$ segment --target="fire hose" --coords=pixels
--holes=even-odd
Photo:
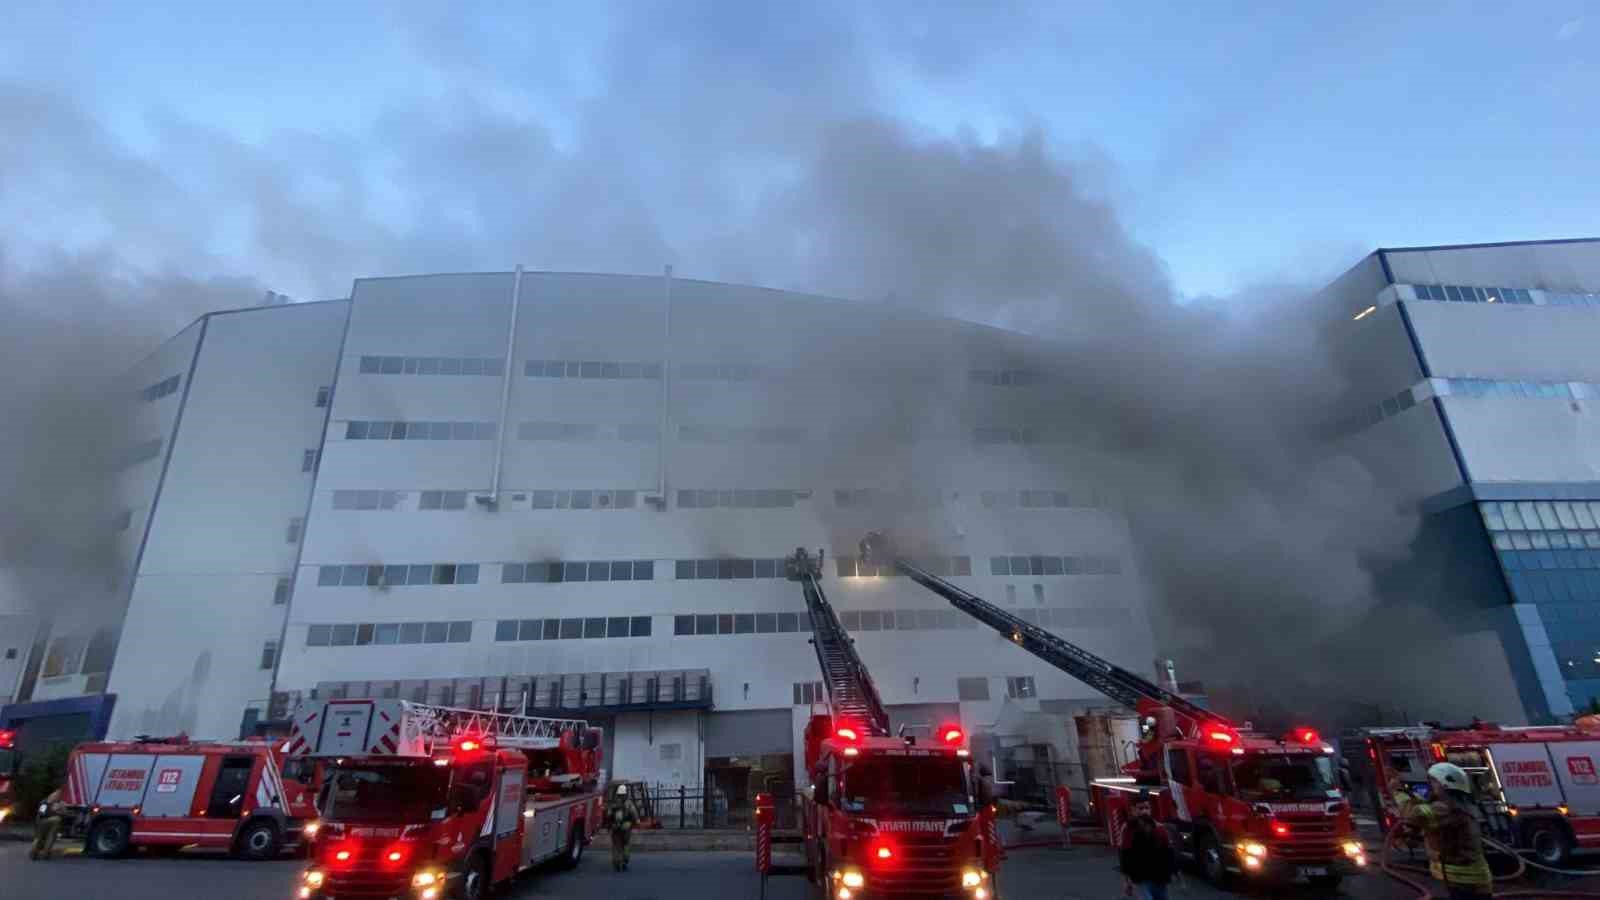
[[[1422,866],[1394,862],[1391,858],[1392,850],[1402,834],[1403,828],[1392,828],[1387,836],[1382,851],[1382,866],[1384,873],[1394,880],[1416,890],[1419,900],[1428,900],[1435,896],[1429,884],[1401,872],[1417,872],[1426,874],[1428,870]],[[1483,838],[1486,845],[1516,860],[1517,865],[1514,872],[1493,876],[1494,882],[1499,883],[1512,881],[1522,877],[1530,867],[1565,876],[1580,877],[1600,875],[1600,870],[1580,870],[1560,869],[1528,860],[1513,848],[1488,838]],[[1564,898],[1600,898],[1600,892],[1558,888],[1534,888],[1514,891],[1495,891],[1493,897]]]

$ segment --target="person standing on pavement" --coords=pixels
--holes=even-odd
[[[617,785],[607,809],[607,826],[610,832],[611,856],[614,871],[624,871],[629,865],[631,831],[638,822],[640,817],[628,791],[628,785]]]
[[[1165,828],[1154,820],[1151,796],[1148,791],[1141,791],[1132,807],[1132,816],[1124,827],[1119,849],[1119,866],[1124,878],[1124,896],[1136,896],[1142,900],[1167,900],[1168,886],[1177,870],[1177,861]]]
[[[1388,785],[1403,823],[1422,831],[1433,878],[1445,883],[1449,897],[1455,900],[1482,900],[1492,895],[1492,876],[1484,852],[1481,834],[1473,807],[1471,784],[1464,770],[1449,762],[1439,762],[1427,769],[1432,801],[1425,801],[1411,794],[1398,778],[1392,778]]]
[[[35,837],[30,853],[30,860],[49,859],[57,835],[61,827],[66,808],[62,800],[62,788],[57,788],[48,795],[40,805],[35,822]]]

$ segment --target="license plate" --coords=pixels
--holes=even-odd
[[[1327,867],[1316,866],[1314,867],[1301,867],[1300,871],[1303,876],[1310,877],[1323,876],[1327,874]]]

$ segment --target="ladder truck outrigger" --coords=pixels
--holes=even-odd
[[[299,899],[362,897],[481,900],[492,887],[550,860],[574,868],[602,818],[601,731],[580,720],[547,718],[436,706],[393,699],[332,699],[306,702],[296,709],[287,741],[288,754],[316,758],[322,765],[321,825],[313,861],[300,876]]]
[[[1149,791],[1156,818],[1164,825],[1180,855],[1196,861],[1210,880],[1222,886],[1235,876],[1284,879],[1303,877],[1318,887],[1335,888],[1344,876],[1367,865],[1365,852],[1355,833],[1349,801],[1341,790],[1335,753],[1312,728],[1296,728],[1284,735],[1263,735],[1238,727],[1223,717],[964,590],[896,552],[884,534],[873,531],[860,543],[861,558],[882,561],[1043,661],[1137,713],[1142,731],[1137,757],[1124,766],[1122,777],[1097,779],[1090,784],[1092,808],[1100,815],[1110,842],[1118,843],[1132,803],[1140,792]]]
[[[901,896],[927,896],[988,900],[993,897],[1000,850],[992,816],[980,812],[980,792],[960,725],[942,723],[925,742],[908,733],[892,734],[888,713],[852,641],[825,596],[820,583],[822,554],[809,555],[802,547],[786,563],[786,577],[802,584],[811,626],[812,642],[823,677],[826,712],[814,712],[804,729],[805,764],[810,786],[801,793],[801,817],[807,874],[829,900]]]

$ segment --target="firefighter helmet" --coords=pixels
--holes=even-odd
[[[1462,768],[1454,764],[1446,762],[1439,762],[1431,766],[1427,771],[1429,778],[1438,782],[1448,789],[1471,794],[1471,786],[1466,773]]]

